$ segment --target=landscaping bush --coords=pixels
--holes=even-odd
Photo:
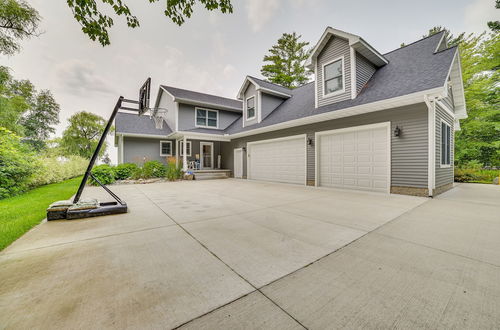
[[[58,157],[52,157],[42,158],[40,162],[40,166],[33,176],[30,182],[30,187],[34,188],[43,185],[60,182],[72,178],[82,175],[85,171],[88,165],[88,160],[79,156],[70,156],[66,158]]]
[[[166,168],[161,162],[153,160],[154,161],[148,161],[143,165],[142,170],[142,177],[146,179],[149,178],[161,178],[166,176]]]
[[[455,167],[454,176],[454,180],[457,182],[485,183],[492,183],[495,177],[500,176],[500,170],[483,169],[482,164],[476,161],[471,161],[466,164],[462,166]]]
[[[183,174],[182,170],[182,166],[176,163],[178,162],[174,159],[172,160],[168,160],[166,171],[166,177],[169,181],[173,181],[181,179]]]
[[[96,166],[92,169],[92,173],[102,184],[106,185],[115,182],[114,171],[112,167],[106,164],[101,165]],[[94,185],[98,185],[98,184],[93,178],[89,178],[90,180],[89,179],[90,184]]]
[[[132,177],[135,172],[137,171],[138,167],[136,164],[132,163],[122,163],[113,168],[114,172],[114,178],[117,180],[124,180]]]
[[[34,153],[28,146],[21,142],[21,138],[5,128],[0,127],[0,199],[18,194],[28,189],[30,180],[38,167],[39,163]]]

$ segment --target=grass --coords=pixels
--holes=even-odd
[[[76,191],[81,181],[81,176],[58,183],[51,184],[39,187],[29,191],[21,195],[0,200],[0,251],[6,247],[33,227],[41,222],[46,216],[46,209],[54,201],[69,199]]]

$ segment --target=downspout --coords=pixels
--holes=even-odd
[[[429,197],[432,197],[435,186],[435,152],[436,148],[435,141],[435,122],[436,102],[429,99],[428,95],[424,95],[424,100],[427,106],[428,110],[428,193]]]

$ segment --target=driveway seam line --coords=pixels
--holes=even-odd
[[[51,245],[43,246],[36,248],[29,249],[11,252],[0,253],[0,257],[3,255],[12,255],[19,254],[24,252],[41,250],[42,249],[61,246],[82,242],[110,237],[130,234],[152,230],[175,226],[177,224],[173,223],[175,224],[171,224],[160,226],[129,231],[120,233],[116,233],[107,235],[92,237],[72,241],[68,242],[59,243]]]
[[[152,200],[142,191],[138,187],[137,189],[147,198],[166,215],[179,227],[194,240],[213,256],[239,277],[245,282],[255,289],[253,292],[258,291],[265,297],[273,304],[297,323],[305,329],[309,329],[274,301],[262,292],[254,285],[235,270],[225,262],[192,234],[179,223],[171,216],[160,207]],[[186,324],[194,320],[194,318],[183,324]],[[206,315],[217,309],[213,309],[215,310],[210,311],[205,314]],[[202,315],[197,317],[204,316]],[[181,326],[181,325],[176,328]]]
[[[444,253],[467,259],[473,261],[490,265],[497,268],[500,268],[500,265],[497,265],[493,263],[486,261],[477,259],[457,253],[430,246],[428,245],[413,241],[408,240],[383,233],[377,232],[375,234],[404,242],[415,245],[423,247]]]

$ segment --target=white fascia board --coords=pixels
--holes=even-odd
[[[201,139],[211,141],[218,141],[229,142],[230,138],[226,135],[209,134],[205,133],[189,132],[183,131],[179,131],[172,135],[173,138],[181,138],[185,137],[189,139],[194,139],[198,140]]]
[[[356,42],[359,43],[366,48],[371,52],[380,60],[381,64],[382,65],[387,64],[389,63],[387,59],[375,49],[363,39],[360,37],[359,36],[359,40]]]
[[[244,96],[243,97],[244,92],[246,89],[249,83],[251,83],[255,85],[257,88],[257,84],[248,76],[246,76],[242,85],[239,90],[237,95],[237,99],[243,100]]]
[[[444,103],[441,100],[437,99],[436,102],[444,111],[454,119],[456,117],[455,114],[452,109],[451,109]]]
[[[256,90],[259,91],[266,92],[264,93],[271,94],[277,96],[288,98],[292,97],[291,96],[291,95],[284,93],[269,89],[262,87],[257,85],[257,86]]]
[[[401,96],[385,100],[378,101],[338,110],[301,118],[280,123],[239,133],[228,135],[232,139],[272,131],[298,126],[315,123],[328,120],[346,117],[388,109],[418,103],[422,103],[424,95],[429,95],[429,97],[434,98],[440,96],[443,92],[443,87],[439,87],[431,89]]]
[[[442,33],[442,38],[441,36],[440,40],[437,45],[435,51],[434,49],[434,53],[437,53],[444,39],[445,43],[446,41],[445,37],[446,33]]]
[[[174,101],[178,103],[190,104],[191,105],[209,107],[215,109],[217,109],[241,113],[242,109],[240,108],[230,107],[212,103],[208,102],[202,102],[195,100],[179,98],[175,98]]]
[[[149,134],[131,133],[123,133],[117,132],[116,134],[117,136],[128,137],[132,137],[151,138],[159,138],[164,139],[170,135],[159,135]]]

